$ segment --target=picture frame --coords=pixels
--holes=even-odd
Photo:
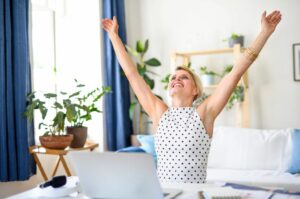
[[[293,45],[293,69],[294,77],[294,81],[300,81],[300,43],[296,43],[294,44]]]

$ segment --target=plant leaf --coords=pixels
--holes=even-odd
[[[85,87],[85,85],[84,84],[81,84],[77,85],[77,87]]]
[[[129,111],[129,115],[131,120],[133,120],[134,111],[137,104],[137,102],[133,102],[130,104]]]
[[[143,53],[146,53],[148,49],[149,45],[149,40],[147,39],[144,45],[144,49]]]
[[[76,110],[74,105],[72,104],[70,105],[66,108],[66,115],[68,122],[76,121]]]
[[[143,53],[144,52],[144,48],[142,43],[139,39],[136,44],[136,51],[139,53]]]
[[[146,72],[146,67],[142,67],[139,63],[137,63],[137,67],[138,71],[141,76],[144,76]]]
[[[125,46],[129,53],[135,57],[138,57],[138,52],[134,50],[127,45]]]
[[[55,108],[63,109],[63,107],[60,103],[56,102],[54,104]]]
[[[144,62],[146,65],[153,66],[160,66],[161,64],[156,58],[152,58]]]
[[[78,96],[81,92],[82,91],[78,91],[74,93],[69,96],[69,98],[71,98],[75,96]]]
[[[44,94],[45,97],[49,99],[50,98],[57,97],[57,95],[53,93],[48,93]]]
[[[145,73],[144,78],[144,79],[151,89],[152,90],[154,88],[155,84],[154,80],[149,78]]]
[[[66,114],[64,112],[61,111],[57,112],[57,113],[54,119],[53,120],[53,127],[56,127],[56,130],[59,132],[64,131],[65,120]]]

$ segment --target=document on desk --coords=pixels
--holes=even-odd
[[[205,188],[202,192],[203,198],[206,199],[242,199],[241,194],[240,192],[231,188],[227,187],[220,187],[216,188]]]
[[[296,195],[281,194],[269,191],[263,191],[245,190],[239,190],[241,194],[242,198],[253,199],[299,199],[300,197]]]

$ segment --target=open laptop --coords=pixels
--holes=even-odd
[[[94,198],[108,198],[153,199],[169,199],[174,198],[181,193],[181,190],[171,189],[162,191],[156,172],[155,164],[153,159],[149,154],[143,153],[118,153],[108,152],[102,153],[94,152],[92,153],[78,152],[69,153],[73,167],[79,178],[80,184],[84,194],[89,197]]]

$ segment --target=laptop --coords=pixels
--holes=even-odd
[[[79,179],[82,190],[85,195],[92,198],[107,198],[146,199],[172,199],[179,195],[183,191],[175,189],[162,190],[156,173],[156,169],[154,161],[151,155],[144,153],[122,153],[106,152],[102,153],[96,152],[87,153],[83,152],[71,152],[69,153],[72,165]]]

